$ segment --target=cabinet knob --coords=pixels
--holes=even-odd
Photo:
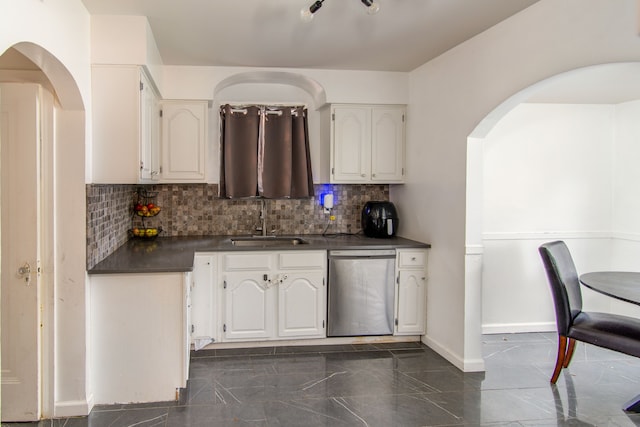
[[[416,261],[416,257],[412,257],[411,260],[412,261]]]
[[[361,178],[362,176],[363,178],[367,176],[365,174],[361,174]]]
[[[372,174],[372,177],[375,178],[376,176],[376,174]]]

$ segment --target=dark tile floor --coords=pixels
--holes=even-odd
[[[640,426],[640,415],[625,413],[620,407],[640,391],[640,360],[583,344],[578,345],[571,367],[562,374],[556,387],[549,384],[549,378],[555,360],[556,334],[532,333],[483,336],[486,373],[462,373],[428,348],[417,343],[377,345],[267,348],[263,349],[202,351],[192,354],[189,390],[184,405],[171,402],[136,405],[96,406],[89,417],[47,421],[29,424],[1,424],[5,426],[105,427],[113,426],[378,426]]]

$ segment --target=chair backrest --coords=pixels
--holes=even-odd
[[[579,280],[575,265],[566,244],[562,241],[556,241],[543,244],[539,248],[539,252],[542,258],[554,301],[555,307],[557,328],[559,334],[566,335],[574,319],[582,311],[582,299]]]

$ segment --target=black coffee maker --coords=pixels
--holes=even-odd
[[[394,204],[387,201],[370,201],[366,202],[362,210],[361,219],[362,229],[365,235],[369,237],[380,238],[385,238],[395,236],[398,227],[399,219]]]

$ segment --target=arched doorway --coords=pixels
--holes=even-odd
[[[465,284],[468,295],[473,295],[472,304],[476,319],[473,334],[478,337],[484,332],[522,332],[554,328],[554,319],[551,308],[549,319],[531,319],[530,323],[517,318],[510,324],[489,324],[485,322],[484,309],[495,311],[495,307],[484,307],[482,301],[492,292],[483,281],[487,271],[502,268],[496,260],[496,242],[500,239],[510,242],[501,248],[509,247],[508,254],[519,259],[517,270],[520,275],[519,280],[510,280],[510,287],[516,292],[536,292],[539,300],[547,298],[546,280],[538,259],[536,249],[540,241],[572,235],[565,226],[564,232],[556,227],[546,227],[539,221],[526,230],[524,225],[519,237],[514,233],[495,233],[488,241],[484,204],[489,191],[484,182],[486,172],[483,162],[487,155],[482,153],[493,129],[497,129],[505,117],[525,105],[537,105],[532,109],[539,110],[546,104],[566,104],[585,105],[626,103],[640,98],[640,63],[617,63],[587,67],[566,72],[537,83],[517,93],[497,107],[474,130],[467,141],[467,228],[466,232],[467,264],[474,267],[469,269]],[[588,233],[581,229],[572,232],[580,231],[581,245],[590,238],[594,241],[609,237],[594,232]],[[522,280],[527,277],[532,277],[531,281],[541,282],[541,289],[526,290]],[[513,266],[514,262],[501,257],[506,266]],[[538,167],[539,177],[543,177],[544,168]],[[540,209],[539,201],[529,208]],[[521,240],[515,250],[513,243],[517,239]],[[526,194],[518,194],[520,201],[526,198]],[[526,301],[530,304],[534,299],[530,294]],[[520,124],[524,127],[530,122],[520,120]],[[528,208],[520,202],[521,209]],[[553,153],[554,147],[550,147],[549,153]],[[597,245],[591,242],[592,249]],[[539,281],[535,275],[539,272]],[[533,177],[533,170],[528,178]],[[575,173],[584,172],[578,169]],[[566,220],[574,222],[574,218]]]
[[[0,82],[36,83],[52,94],[51,121],[52,139],[37,149],[42,160],[44,175],[38,197],[42,211],[38,235],[41,257],[33,268],[32,274],[39,276],[42,284],[38,291],[41,316],[41,346],[37,356],[41,367],[41,374],[35,396],[28,397],[38,401],[39,410],[30,416],[36,418],[51,418],[56,416],[88,414],[89,403],[79,404],[85,408],[72,407],[67,415],[59,402],[67,401],[70,388],[66,383],[71,381],[77,391],[79,378],[81,389],[86,385],[86,356],[85,287],[86,203],[84,186],[85,170],[85,117],[84,106],[77,83],[63,64],[47,50],[33,43],[21,42],[7,49],[0,57]],[[19,187],[24,183],[9,181],[4,183],[9,188],[27,192],[33,190]],[[3,338],[8,335],[8,327],[18,322],[7,322],[0,334]],[[2,394],[2,404],[10,404],[11,395]],[[12,349],[3,347],[3,358]],[[9,295],[0,295],[4,304]]]

